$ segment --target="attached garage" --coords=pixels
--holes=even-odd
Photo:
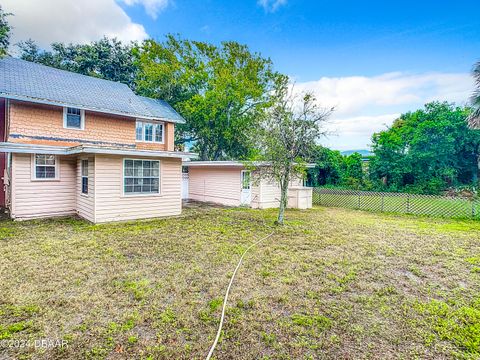
[[[280,200],[280,189],[278,185],[259,177],[257,172],[246,169],[243,163],[235,161],[183,161],[184,173],[189,175],[183,177],[184,187],[189,189],[184,197],[190,200],[215,203],[230,206],[247,206],[260,209],[278,207]],[[305,209],[312,207],[312,188],[304,187],[302,178],[291,181],[288,191],[288,207]]]

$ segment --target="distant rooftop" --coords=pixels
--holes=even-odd
[[[66,106],[113,114],[150,119],[160,119],[184,124],[185,120],[165,101],[138,96],[125,84],[70,72],[11,57],[6,57],[0,60],[0,97],[60,106]]]

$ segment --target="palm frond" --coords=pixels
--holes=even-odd
[[[480,129],[480,61],[475,64],[475,65],[472,71],[472,74],[474,78],[476,86],[476,89],[473,94],[471,98],[472,112],[468,119],[469,126],[474,129]]]

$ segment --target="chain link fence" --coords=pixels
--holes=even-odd
[[[456,218],[465,218],[480,219],[480,199],[460,197],[409,194],[405,193],[390,193],[366,191],[344,190],[321,188],[313,188],[313,205],[351,208],[372,211],[388,212],[421,215]]]

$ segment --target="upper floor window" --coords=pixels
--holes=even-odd
[[[80,129],[83,130],[84,128],[84,110],[76,108],[73,108],[68,107],[64,108],[64,128],[76,129]]]
[[[151,142],[162,143],[164,142],[164,123],[148,122],[137,120],[136,123],[136,140],[139,141]]]
[[[34,178],[38,180],[48,180],[57,179],[58,177],[57,163],[57,159],[55,155],[43,154],[34,154]]]

